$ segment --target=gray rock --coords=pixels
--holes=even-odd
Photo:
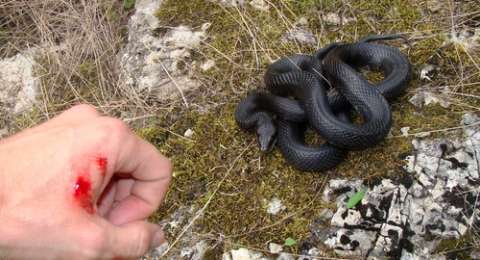
[[[40,85],[40,79],[35,74],[35,69],[37,65],[35,61],[36,49],[29,49],[19,53],[15,56],[0,60],[0,102],[5,110],[6,109],[8,114],[18,114],[26,111],[32,108],[37,101],[37,97]]]
[[[311,233],[341,255],[365,257],[369,259],[382,259],[391,255],[404,259],[429,259],[442,239],[458,239],[466,233],[471,222],[480,223],[479,207],[475,207],[476,197],[480,189],[476,183],[480,182],[478,164],[476,154],[480,154],[480,131],[479,118],[474,114],[465,114],[462,123],[466,126],[463,130],[465,139],[437,139],[429,140],[417,139],[413,141],[414,153],[406,158],[405,173],[398,173],[402,178],[384,179],[368,188],[362,201],[352,209],[347,209],[346,204],[349,198],[358,191],[365,188],[360,180],[331,180],[324,192],[324,200],[336,202],[338,208],[330,222],[334,229],[328,235],[311,228]],[[439,239],[431,240],[432,236]]]
[[[207,241],[202,239],[199,235],[190,228],[180,238],[177,242],[175,247],[169,248],[168,242],[152,251],[144,257],[147,259],[164,259],[168,256],[168,259],[177,260],[184,259],[199,260],[203,259],[205,255],[208,251],[212,250],[212,246]],[[185,206],[180,208],[161,222],[160,225],[162,225],[167,234],[171,234],[176,239],[186,225],[191,222],[193,217],[198,214],[193,207],[189,207]]]
[[[420,74],[420,79],[424,80],[431,81],[434,75],[434,73],[438,71],[438,67],[435,66],[431,64],[427,64],[421,69]]]
[[[283,249],[282,245],[281,245],[274,243],[269,243],[268,248],[269,248],[269,252],[273,254],[277,254],[281,252]]]
[[[418,108],[422,108],[429,105],[434,104],[438,104],[444,108],[448,108],[451,104],[447,98],[445,92],[448,92],[448,88],[440,91],[437,89],[431,88],[431,87],[427,85],[417,90],[417,91],[409,100],[409,102]]]
[[[314,45],[318,42],[314,34],[310,31],[304,28],[294,28],[289,30],[282,36],[282,40],[286,42],[291,41],[309,45]]]
[[[154,35],[154,30],[161,29],[158,19],[155,14],[162,2],[161,0],[141,0],[136,2],[136,11],[129,21],[128,28],[128,42],[119,55],[121,78],[124,85],[120,86],[127,91],[133,91],[135,95],[141,93],[145,96],[153,97],[162,100],[178,96],[189,90],[195,89],[200,84],[189,77],[191,67],[182,65],[191,63],[191,51],[199,47],[201,43],[206,37],[207,23],[199,30],[195,31],[186,26],[180,26],[173,28],[168,28],[164,34],[160,36]]]
[[[458,31],[453,30],[449,33],[445,42],[444,41],[444,45],[453,44],[459,45],[463,47],[465,50],[472,51],[478,50],[480,47],[480,28],[464,28]]]
[[[222,259],[227,260],[267,260],[262,254],[245,248],[239,248],[239,249],[224,253]]]
[[[285,253],[281,253],[277,258],[277,260],[293,260],[296,258],[291,254]]]

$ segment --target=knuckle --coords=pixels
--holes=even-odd
[[[108,118],[107,120],[107,124],[110,131],[117,134],[122,134],[120,135],[126,134],[130,132],[130,130],[126,123],[119,119],[113,118]]]
[[[80,113],[89,114],[96,114],[98,113],[97,109],[93,106],[88,104],[80,104],[72,107],[72,109]]]

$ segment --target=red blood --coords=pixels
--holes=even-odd
[[[80,207],[84,208],[88,213],[93,214],[95,210],[94,209],[92,201],[92,187],[91,182],[88,177],[83,176],[79,176],[74,186],[74,196],[75,200],[79,203]]]
[[[96,162],[101,174],[104,175],[106,174],[107,167],[108,161],[106,157],[97,157],[96,160]]]

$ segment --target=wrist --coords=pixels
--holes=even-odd
[[[22,230],[22,226],[8,217],[0,211],[0,254],[0,259],[7,258],[5,259],[12,258],[22,250],[17,246],[21,245],[22,240],[21,235],[24,231]]]

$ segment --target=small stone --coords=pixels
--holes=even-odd
[[[272,214],[270,215],[275,215],[279,213],[281,211],[286,209],[287,208],[283,205],[281,200],[277,198],[273,198],[268,204],[267,213]]]
[[[469,28],[468,28],[458,31],[452,31],[448,36],[448,38],[443,45],[454,44],[462,46],[465,50],[470,50],[474,51],[480,48],[480,28],[474,28],[476,29]]]
[[[202,64],[200,68],[203,70],[201,71],[208,71],[215,66],[215,61],[211,60],[208,60]]]
[[[295,259],[293,255],[291,254],[285,253],[281,253],[277,258],[277,260],[293,260]]]
[[[245,0],[209,0],[212,2],[216,2],[224,6],[231,7],[243,7],[245,3]]]
[[[181,257],[183,258],[190,259],[192,257],[194,253],[194,249],[189,247],[187,248],[182,248],[180,254]]]
[[[408,136],[409,134],[410,127],[402,127],[401,129],[400,127],[400,132],[401,132],[403,136]]]
[[[295,22],[295,26],[299,27],[303,27],[308,26],[308,19],[305,17],[300,17],[296,23]]]
[[[447,108],[452,104],[447,100],[449,99],[444,98],[442,93],[436,93],[432,91],[428,90],[427,91],[428,87],[424,86],[425,90],[419,90],[414,96],[409,99],[409,102],[418,108],[423,108],[421,107],[427,106],[431,104],[437,104],[437,103],[441,106],[445,108]]]
[[[421,133],[417,133],[416,132],[415,137],[419,138],[423,138],[427,137],[431,135],[431,132],[419,132]]]
[[[309,248],[308,255],[316,257],[316,256],[320,256],[321,254],[320,250],[318,248],[314,247],[310,249]]]
[[[480,259],[480,249],[476,249],[472,250],[472,251],[470,255],[471,258],[476,260],[479,259]]]
[[[232,256],[230,252],[224,252],[222,256],[222,260],[232,260]]]
[[[423,106],[424,99],[423,97],[423,93],[418,92],[408,100],[413,105],[418,108],[422,108]]]
[[[186,130],[184,134],[184,137],[189,138],[190,138],[194,135],[194,131],[193,130],[189,128],[189,129]]]
[[[421,69],[420,74],[420,79],[425,80],[431,81],[433,76],[433,74],[437,69],[438,68],[430,64],[427,64]]]
[[[206,32],[212,25],[213,24],[208,22],[203,24],[202,23],[201,30],[202,31]]]
[[[265,12],[269,10],[270,7],[268,3],[264,0],[251,0],[249,4],[254,8],[258,10],[263,11]]]
[[[323,19],[327,22],[331,24],[337,25],[341,24],[342,19],[341,18],[337,13],[331,12],[324,15]]]
[[[265,260],[267,259],[263,257],[261,253],[256,252],[249,250],[245,248],[240,248],[236,250],[231,250],[230,255],[231,253],[231,260]],[[225,258],[225,254],[224,255],[224,260]],[[226,258],[226,259],[230,259],[228,258]]]
[[[282,245],[277,244],[272,242],[273,243],[269,243],[269,252],[273,254],[279,254],[283,249]]]
[[[480,119],[476,114],[472,113],[467,113],[463,115],[462,120],[462,124],[464,125],[468,125],[479,122],[480,120]]]
[[[305,44],[309,45],[313,45],[316,44],[317,40],[314,34],[311,32],[305,29],[301,28],[294,28],[285,33],[283,37],[282,36],[283,41],[294,41]]]
[[[334,25],[342,25],[347,24],[351,22],[355,21],[355,18],[341,16],[337,13],[333,12],[328,12],[330,13],[327,13],[322,16],[323,20],[329,24]]]

